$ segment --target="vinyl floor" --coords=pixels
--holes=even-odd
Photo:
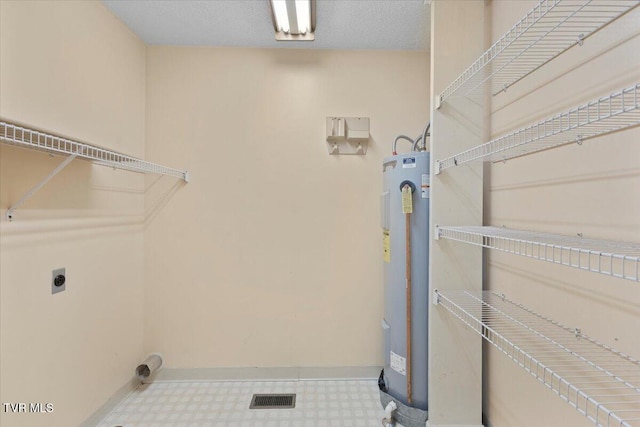
[[[99,427],[297,427],[339,427],[380,426],[384,413],[379,400],[376,380],[298,380],[294,381],[235,381],[213,382],[175,382],[146,384],[141,386],[106,417]],[[253,393],[296,393],[296,405],[294,409],[249,409]]]

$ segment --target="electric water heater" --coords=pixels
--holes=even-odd
[[[386,158],[383,163],[383,191],[381,195],[381,219],[384,268],[384,285],[385,307],[382,325],[384,336],[384,355],[385,365],[379,380],[381,402],[384,407],[393,400],[397,406],[394,418],[406,427],[419,426],[424,427],[427,418],[428,314],[429,203],[430,199],[429,152],[412,152]]]

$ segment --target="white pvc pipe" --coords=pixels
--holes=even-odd
[[[395,425],[395,421],[393,419],[393,414],[397,409],[397,405],[394,401],[390,401],[384,410],[385,410],[385,418],[383,421],[383,425],[388,427],[389,426],[393,426]]]
[[[138,366],[135,371],[136,376],[139,380],[143,382],[149,378],[153,374],[160,370],[163,366],[164,360],[163,356],[159,353],[153,353],[148,356],[143,363]]]

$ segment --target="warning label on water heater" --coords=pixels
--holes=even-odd
[[[430,178],[429,174],[422,174],[421,179],[421,197],[424,198],[429,198],[430,196]]]
[[[404,376],[406,376],[406,358],[399,355],[391,351],[390,354],[390,367],[395,371]]]

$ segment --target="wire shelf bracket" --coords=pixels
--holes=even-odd
[[[33,187],[15,203],[7,209],[5,216],[8,221],[12,221],[14,211],[30,198],[38,191],[43,187],[55,176],[61,171],[72,161],[77,157],[77,153],[68,157],[62,162],[49,174]]]
[[[476,161],[503,161],[572,143],[580,144],[587,139],[592,138],[628,128],[640,125],[640,83],[544,120],[538,123],[516,131],[442,160],[436,160],[435,174],[438,174],[449,168]]]
[[[0,121],[0,142],[21,147],[39,150],[54,155],[67,156],[63,162],[8,209],[5,216],[8,220],[12,220],[15,210],[30,198],[72,161],[76,158],[89,161],[99,165],[140,173],[151,173],[171,176],[179,178],[189,183],[189,172],[170,168],[88,144],[57,136],[5,121]]]
[[[640,244],[636,243],[589,239],[578,236],[570,236],[555,234],[530,232],[497,227],[481,226],[450,227],[436,226],[435,235],[437,239],[446,239],[518,255],[584,270],[599,273],[640,283]]]
[[[502,92],[575,45],[581,46],[587,38],[640,4],[640,0],[541,0],[536,6],[485,52],[440,94],[436,98],[437,109],[447,98],[483,93],[482,88],[488,86],[492,95],[496,95]]]
[[[436,290],[433,299],[438,306],[445,309],[568,403],[598,427],[640,427],[640,362],[587,336],[578,328],[572,328],[562,325],[499,294],[488,291],[480,292],[454,291],[440,292]]]

